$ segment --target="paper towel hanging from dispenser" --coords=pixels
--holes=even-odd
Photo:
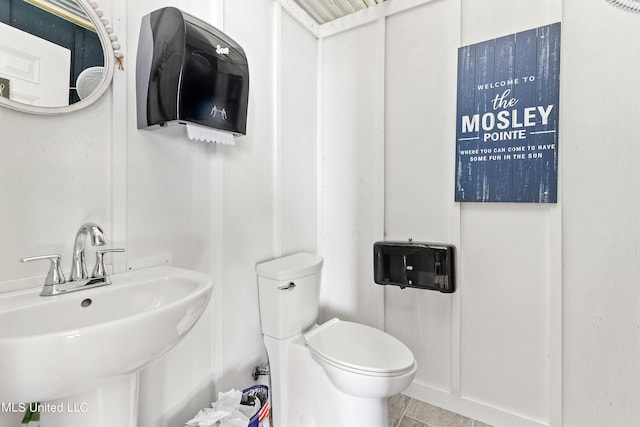
[[[242,47],[228,36],[209,24],[174,7],[165,7],[150,13],[142,18],[136,64],[137,125],[139,129],[163,127],[174,124],[188,125],[190,138],[218,142],[233,143],[233,136],[246,134],[246,128],[249,86],[249,74],[247,58]]]

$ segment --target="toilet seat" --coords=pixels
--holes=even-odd
[[[333,319],[304,334],[307,346],[314,357],[337,368],[362,375],[368,375],[381,377],[402,375],[415,368],[415,359],[409,348],[396,338],[384,332],[366,325]]]

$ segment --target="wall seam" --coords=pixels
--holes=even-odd
[[[379,213],[375,221],[379,240],[384,240],[385,236],[385,147],[386,93],[386,16],[381,16],[377,22],[377,43],[379,47],[377,51],[378,58],[377,83],[376,81],[378,104],[382,107],[377,109],[379,117],[375,119],[376,149],[376,157],[375,159],[376,167],[380,172],[377,174],[378,180],[376,184],[377,189],[376,194],[376,206]],[[376,326],[383,331],[385,327],[385,287],[383,286],[376,290],[379,297],[378,308],[376,318]]]
[[[224,160],[225,148],[214,143],[212,161],[214,170],[212,187],[213,191],[212,203],[213,223],[213,244],[214,286],[212,302],[215,308],[212,318],[213,323],[212,328],[215,333],[211,342],[213,359],[211,363],[211,380],[214,385],[222,381],[225,369],[224,350]],[[224,6],[225,0],[218,0],[216,14],[218,27],[224,31]]]
[[[549,343],[548,404],[549,424],[553,427],[560,427],[562,423],[563,368],[562,364],[563,356],[563,232],[562,200],[563,196],[562,186],[563,182],[562,151],[562,144],[558,142],[558,202],[554,205],[550,205],[550,220],[548,236],[549,240],[549,263],[548,276],[549,296],[549,316],[548,337]],[[548,16],[550,22],[561,21],[563,16],[562,0],[549,0]],[[554,8],[555,2],[560,2],[559,13]],[[560,80],[562,83],[562,64],[560,71]],[[562,123],[562,108],[560,114],[560,123]],[[556,13],[560,14],[559,18],[554,17]],[[563,134],[561,133],[559,138],[561,142]],[[562,98],[562,85],[560,97]],[[562,125],[559,131],[562,132]]]
[[[325,249],[324,220],[324,152],[323,127],[323,89],[324,85],[323,72],[323,39],[317,38],[317,90],[316,109],[317,113],[316,124],[316,140],[317,144],[316,155],[316,188],[317,206],[316,210],[317,214],[317,221],[316,250],[319,255],[324,255]],[[324,319],[324,307],[321,307],[320,317]]]
[[[459,397],[462,395],[462,302],[461,288],[464,284],[464,278],[461,274],[463,270],[460,266],[462,265],[463,255],[461,240],[462,230],[462,204],[454,202],[452,211],[451,234],[451,241],[457,247],[456,254],[456,292],[452,295],[451,304],[451,368],[450,390],[452,395]],[[457,43],[459,48],[462,38],[462,0],[457,0],[458,12],[458,39]],[[450,144],[452,152],[449,159],[456,159],[455,144]],[[452,160],[453,169],[449,174],[451,181],[455,175],[455,165]],[[454,89],[457,93],[457,75],[456,77]],[[455,189],[455,183],[451,182],[451,188]],[[455,111],[453,116],[456,117]]]
[[[127,106],[127,81],[125,71],[118,69],[117,65],[113,75],[112,88],[112,135],[110,159],[111,183],[111,207],[111,230],[107,231],[112,247],[122,247],[127,249],[127,144],[127,125],[118,126],[117,123],[126,124],[128,115]],[[126,17],[126,2],[122,4],[114,3],[111,14],[113,18],[114,32],[120,35],[122,48],[126,53],[127,28]],[[113,272],[122,272],[127,270],[127,252],[111,255]],[[132,60],[127,64],[131,66]]]
[[[282,189],[282,145],[281,141],[282,121],[282,81],[281,77],[282,69],[282,6],[277,1],[274,5],[274,38],[273,42],[275,59],[273,72],[274,90],[273,121],[274,125],[273,134],[274,143],[273,160],[273,183],[274,195],[273,218],[273,235],[274,237],[273,250],[275,258],[282,256],[282,216],[283,212]]]

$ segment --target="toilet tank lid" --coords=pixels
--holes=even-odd
[[[289,280],[307,276],[318,272],[322,269],[323,257],[316,255],[303,252],[261,263],[256,265],[256,271],[259,276],[277,280]]]

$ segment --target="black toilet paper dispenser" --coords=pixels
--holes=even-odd
[[[455,246],[448,244],[440,244],[409,241],[408,242],[392,241],[381,241],[374,243],[374,282],[383,285],[395,285],[403,288],[407,287],[440,291],[444,293],[454,293],[456,288],[455,277]]]

